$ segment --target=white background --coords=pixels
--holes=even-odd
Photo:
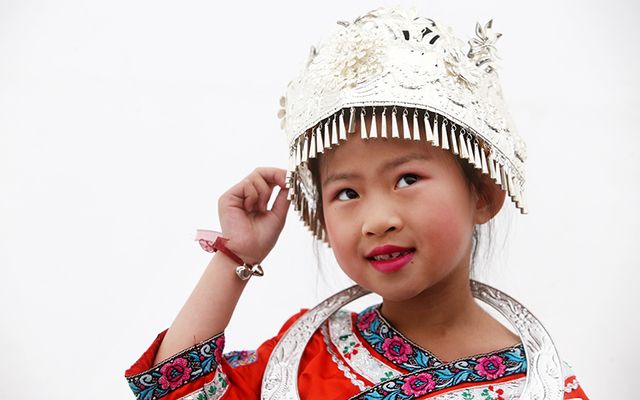
[[[334,30],[336,20],[350,20],[385,2],[303,1],[272,2],[60,1],[1,0],[0,5],[0,322],[0,398],[105,399],[132,398],[122,374],[175,317],[211,257],[193,239],[196,228],[217,229],[217,199],[225,190],[259,165],[286,166],[286,143],[277,118],[278,98],[302,65],[311,45]],[[481,268],[484,280],[509,292],[535,312],[553,336],[563,358],[570,362],[591,398],[633,398],[638,392],[631,387],[639,355],[638,270],[639,189],[640,173],[637,122],[639,106],[638,4],[631,1],[541,1],[532,2],[444,1],[416,3],[420,13],[452,26],[462,38],[472,37],[476,21],[485,22],[493,17],[496,30],[504,35],[498,42],[503,88],[517,126],[529,144],[528,183],[530,215],[501,216],[500,232],[509,239],[505,248],[498,242],[492,265]],[[279,243],[265,261],[266,277],[250,282],[228,330],[228,350],[254,347],[273,335],[288,316],[346,285],[327,253],[323,267],[328,283],[319,278],[310,237],[292,210]]]

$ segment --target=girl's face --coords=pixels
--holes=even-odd
[[[468,184],[461,167],[449,152],[418,141],[399,139],[375,139],[363,140],[355,133],[346,141],[324,153],[320,160],[319,167],[324,219],[329,241],[338,262],[346,274],[357,283],[389,300],[398,301],[412,298],[425,291],[456,271],[468,270],[474,224],[487,222],[493,215],[486,203]],[[397,256],[386,261],[370,257],[377,252],[387,253],[384,257]]]

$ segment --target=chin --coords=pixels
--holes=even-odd
[[[359,285],[377,294],[387,301],[400,302],[405,301],[413,298],[429,288],[423,286],[419,287],[415,287],[403,284],[389,282],[386,285],[374,284],[365,285],[361,284]]]

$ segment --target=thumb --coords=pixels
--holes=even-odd
[[[279,191],[273,204],[271,211],[280,219],[284,221],[286,219],[286,215],[291,201],[287,199],[288,189],[280,187]]]

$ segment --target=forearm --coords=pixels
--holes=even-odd
[[[176,353],[197,343],[225,330],[236,306],[240,296],[247,282],[239,279],[235,272],[236,266],[233,261],[223,254],[218,252],[212,258],[199,281],[167,332],[155,358],[154,365]]]

